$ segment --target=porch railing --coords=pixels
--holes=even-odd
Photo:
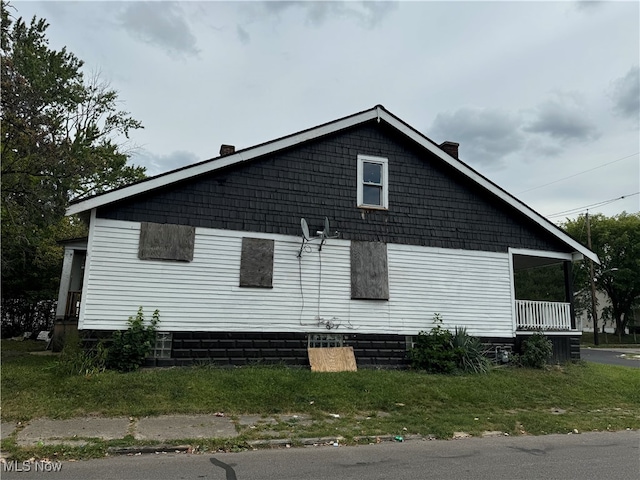
[[[571,330],[571,319],[570,304],[561,302],[536,301],[524,300],[515,300],[516,314],[516,326],[517,330],[554,330],[558,331]]]

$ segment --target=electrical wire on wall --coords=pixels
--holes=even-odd
[[[339,317],[334,316],[328,319],[321,316],[322,269],[322,250],[318,248],[318,274],[317,297],[317,302],[316,315],[313,322],[304,322],[303,317],[305,305],[305,301],[302,270],[302,253],[311,253],[312,249],[310,245],[304,244],[298,255],[299,284],[301,301],[301,306],[299,316],[299,324],[302,326],[322,326],[329,330],[336,329],[344,325]],[[349,329],[355,329],[348,318],[345,327]]]

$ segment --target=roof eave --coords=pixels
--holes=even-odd
[[[211,172],[300,144],[374,119],[385,122],[435,155],[443,161],[489,191],[575,250],[574,254],[582,255],[599,264],[600,262],[596,254],[575,240],[551,222],[491,181],[461,161],[452,157],[441,149],[435,143],[388,111],[380,104],[370,109],[315,127],[228,155],[169,172],[132,185],[72,204],[67,209],[66,215],[79,214],[123,199],[141,194],[167,185]]]

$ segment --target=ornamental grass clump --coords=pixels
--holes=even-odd
[[[485,348],[477,337],[469,335],[464,327],[458,328],[453,332],[442,327],[443,320],[439,314],[434,314],[434,320],[435,326],[428,332],[420,332],[413,347],[408,354],[410,363],[413,368],[423,370],[429,373],[451,374],[456,373],[485,373],[489,371],[490,363],[485,354]]]

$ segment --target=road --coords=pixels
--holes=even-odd
[[[2,479],[48,479],[83,480],[87,479],[150,480],[212,479],[229,480],[290,480],[431,479],[458,479],[471,478],[479,480],[572,479],[590,480],[639,478],[640,470],[640,433],[636,431],[613,432],[529,437],[505,437],[440,441],[415,441],[353,447],[333,447],[329,446],[196,455],[171,454],[113,457],[95,460],[63,463],[60,472],[2,472]]]
[[[617,365],[631,367],[640,368],[640,351],[637,349],[617,349],[595,348],[581,348],[580,351],[581,359],[586,361],[611,365]]]

